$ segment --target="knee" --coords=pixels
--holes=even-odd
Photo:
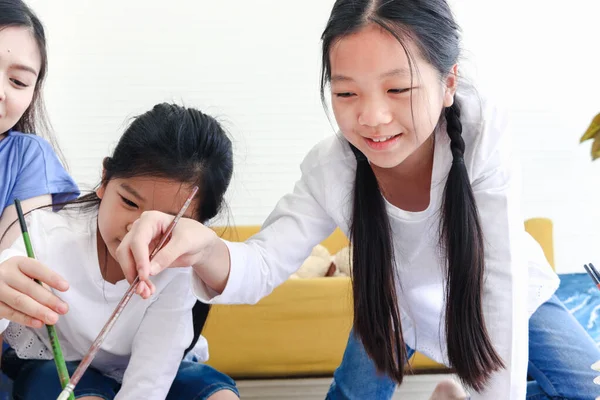
[[[467,397],[466,393],[460,385],[451,379],[447,379],[440,382],[436,387],[430,399],[431,400],[457,400],[466,399]]]

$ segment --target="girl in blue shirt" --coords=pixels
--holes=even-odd
[[[42,98],[42,88],[47,69],[47,55],[44,29],[39,19],[21,0],[0,0],[0,237],[4,236],[0,245],[0,249],[13,242],[19,233],[17,225],[4,235],[8,227],[17,217],[13,204],[15,198],[21,199],[25,212],[39,206],[71,200],[79,195],[78,187],[63,167],[49,142],[36,135],[40,130],[51,138],[50,132],[42,128],[47,127]]]
[[[6,247],[16,239],[19,234],[18,224],[11,225],[16,219],[16,212],[13,203],[15,198],[21,199],[25,212],[40,206],[67,201],[76,198],[79,194],[78,187],[63,167],[49,142],[34,133],[44,133],[52,140],[45,117],[42,95],[42,88],[47,69],[47,55],[44,29],[39,19],[21,0],[0,0],[0,239],[0,251]],[[6,378],[0,375],[0,400],[7,399],[10,386]]]

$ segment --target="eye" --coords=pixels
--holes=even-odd
[[[354,94],[356,93],[347,92],[344,92],[340,93],[335,93],[336,98],[337,97],[344,98],[348,98],[356,95]]]
[[[404,88],[402,89],[392,89],[388,90],[388,93],[396,94],[400,94],[408,92],[413,88]]]
[[[120,197],[122,201],[126,206],[137,209],[138,207],[138,205],[124,197],[125,196],[120,195]]]
[[[13,78],[11,78],[10,81],[14,83],[17,86],[24,88],[28,87],[30,86],[22,82],[17,79]]]

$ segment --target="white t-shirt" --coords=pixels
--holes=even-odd
[[[484,233],[486,270],[483,297],[483,309],[489,334],[496,350],[502,358],[507,368],[494,374],[485,392],[473,395],[472,399],[521,399],[525,398],[528,355],[528,317],[555,292],[559,283],[537,242],[525,232],[520,206],[520,181],[512,157],[507,124],[497,111],[474,95],[457,97],[462,106],[463,137],[466,145],[464,158],[476,200]],[[302,176],[292,192],[281,199],[259,233],[244,243],[227,243],[230,251],[231,269],[226,288],[221,295],[217,295],[193,274],[193,290],[201,301],[216,303],[254,303],[268,294],[298,269],[313,247],[325,238],[338,226],[348,235],[351,216],[356,165],[355,157],[343,138],[335,136],[324,140],[312,149],[301,165]],[[430,201],[428,208],[421,212],[407,212],[387,203],[393,237],[396,266],[398,273],[398,295],[404,339],[409,346],[442,363],[448,364],[444,326],[444,307],[445,257],[439,246],[440,208],[442,204],[444,186],[452,161],[449,138],[443,126],[436,132]]]
[[[147,301],[136,295],[131,298],[92,362],[92,367],[123,384],[115,399],[165,399],[181,362],[186,348],[190,345],[193,335],[192,308],[196,300],[190,289],[188,268],[166,270],[152,279],[157,291]],[[130,285],[124,280],[111,284],[103,279],[98,259],[96,238],[97,228],[96,212],[62,211],[58,213],[38,209],[26,216],[28,229],[37,259],[69,281],[70,287],[66,293],[54,292],[69,305],[69,312],[60,318],[56,326],[65,361],[78,361],[82,359]],[[46,328],[34,329],[0,319],[0,328],[4,333],[4,338],[22,359],[52,359],[53,356]],[[20,236],[11,247],[0,254],[0,263],[14,256],[26,256],[23,240]]]

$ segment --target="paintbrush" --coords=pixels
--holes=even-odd
[[[65,361],[62,352],[58,336],[55,327],[52,325],[46,325],[47,330],[59,378],[62,388],[65,388],[69,381],[69,376]],[[22,208],[19,200],[15,198],[14,202],[26,250],[27,255],[29,258],[36,259],[35,254],[32,246]],[[69,397],[65,397],[65,400],[75,400],[73,393]],[[34,279],[35,282],[42,285],[41,281]]]
[[[584,264],[584,268],[594,283],[596,287],[598,287],[600,290],[600,277],[596,272],[596,271],[586,264]]]
[[[599,283],[600,283],[600,272],[596,269],[592,263],[589,263],[588,266],[589,268],[595,276]]]
[[[139,275],[132,283],[120,301],[110,317],[84,357],[68,383],[64,388],[57,400],[67,400],[69,395],[72,394],[75,387],[91,363],[103,342],[133,295],[139,281]],[[157,253],[162,248],[169,238],[176,224],[186,211],[198,190],[198,187],[195,186],[179,212],[170,224],[158,243],[155,247],[150,255],[149,260],[152,260]]]

